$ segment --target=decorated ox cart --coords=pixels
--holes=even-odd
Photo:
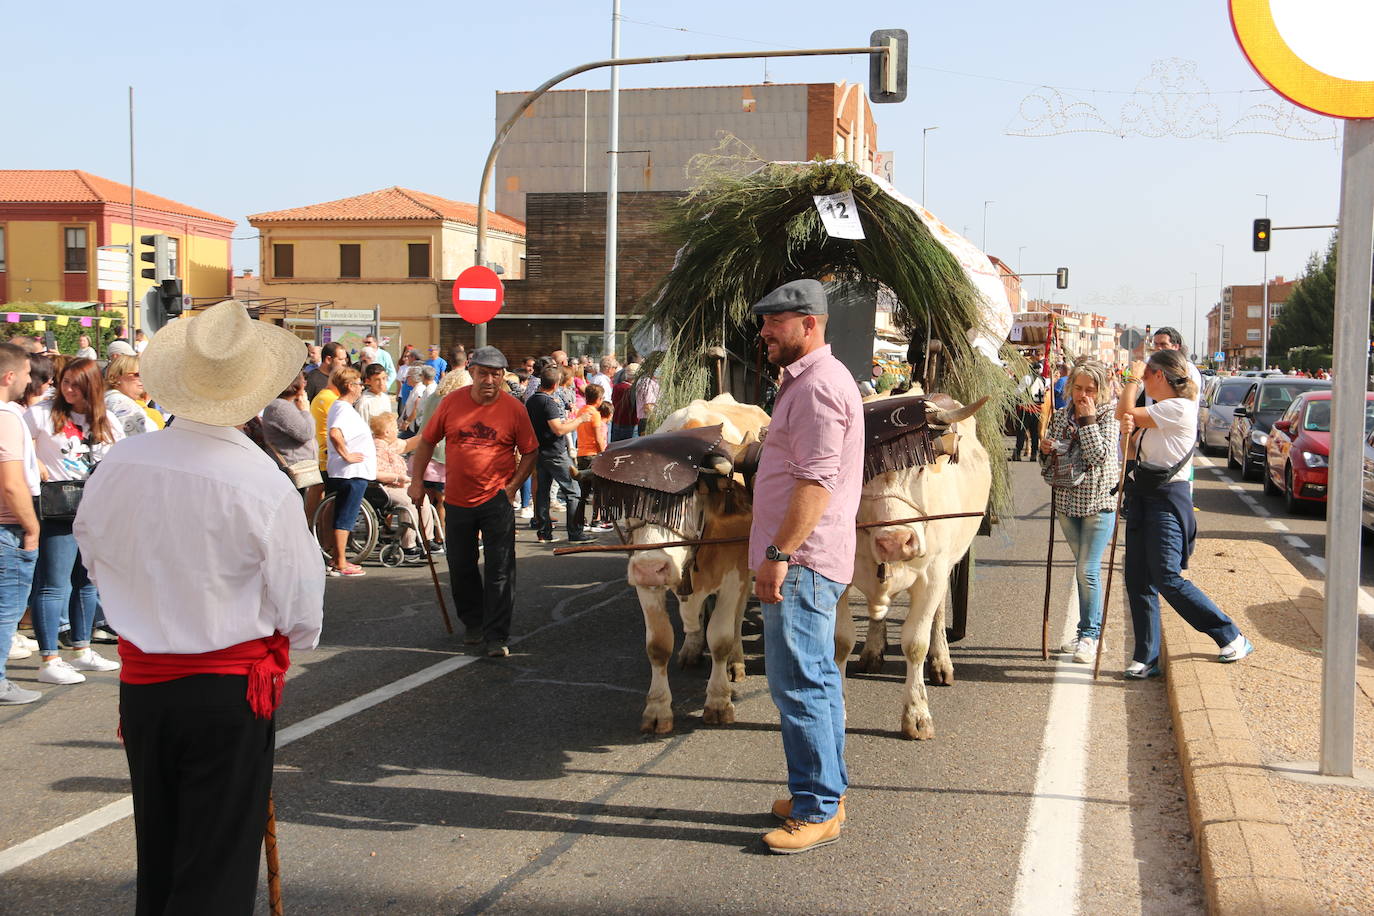
[[[973,535],[1009,498],[1001,428],[1016,399],[1004,362],[1018,359],[1003,343],[1011,320],[1001,279],[988,259],[923,208],[846,162],[766,163],[750,173],[713,169],[669,216],[668,230],[680,246],[674,266],[657,288],[632,338],[650,350],[640,374],[660,384],[655,434],[614,446],[593,463],[593,512],[619,526],[630,561],[629,577],[645,609],[648,651],[654,675],[642,727],[660,734],[673,728],[665,668],[673,643],[663,641],[666,590],[677,591],[687,639],[679,659],[688,664],[709,644],[714,665],[705,714],[708,722],[733,721],[727,682],[743,676],[738,624],[748,592],[747,541],[751,467],[767,417],[755,405],[768,403],[772,378],[749,306],[779,284],[805,277],[822,280],[831,303],[827,339],[858,382],[872,377],[875,316],[881,308],[912,342],[907,355],[924,390],[869,403],[866,413],[865,486],[855,584],[869,601],[870,628],[860,667],[880,666],[886,643],[886,612],[894,595],[906,590],[913,601],[901,638],[908,665],[908,696],[903,706],[902,733],[917,739],[932,735],[920,665],[929,652],[932,681],[952,680],[945,642],[963,635],[969,595],[967,554]],[[842,662],[854,644],[852,622],[837,638],[837,656]],[[701,636],[701,618],[710,597],[717,602],[706,641]],[[947,590],[953,596],[952,631],[946,635],[943,610]]]

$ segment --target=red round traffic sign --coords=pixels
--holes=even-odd
[[[454,308],[460,317],[472,324],[483,324],[499,313],[504,297],[503,285],[496,272],[484,266],[472,266],[461,272],[454,282],[452,294]]]

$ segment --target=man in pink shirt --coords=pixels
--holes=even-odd
[[[862,487],[863,431],[861,402],[856,383],[824,341],[828,309],[823,287],[815,280],[798,280],[778,288],[752,307],[764,319],[761,331],[770,363],[783,368],[781,383],[756,478],[749,556],[755,575],[755,593],[763,605],[766,663],[770,691],[779,710],[790,795],[771,806],[784,825],[764,836],[764,843],[775,853],[799,853],[836,841],[845,816],[842,800],[848,785],[844,756],[844,703],[841,673],[833,658],[837,604],[852,578],[855,547],[855,521]]]

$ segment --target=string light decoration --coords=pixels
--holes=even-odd
[[[1197,73],[1197,62],[1178,58],[1154,60],[1149,72],[1121,104],[1114,116],[1068,94],[1069,90],[1044,85],[1021,99],[1016,119],[1005,132],[1008,136],[1045,137],[1076,133],[1101,133],[1123,138],[1130,137],[1225,140],[1235,136],[1261,134],[1303,141],[1334,141],[1337,137],[1332,120],[1306,111],[1275,97],[1268,89],[1214,93]],[[1231,96],[1232,112],[1225,111],[1221,100]],[[1262,94],[1269,101],[1249,103],[1255,94]]]

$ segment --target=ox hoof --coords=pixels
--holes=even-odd
[[[744,681],[746,677],[746,671],[744,662],[731,662],[728,667],[728,678],[730,682],[738,683]]]
[[[672,733],[674,726],[673,715],[670,708],[661,710],[646,708],[641,720],[640,732],[644,734],[664,735]]]
[[[678,654],[678,663],[680,668],[695,667],[700,664],[704,648],[704,638],[699,634],[689,634],[685,639],[683,645]]]
[[[940,663],[926,662],[926,674],[928,682],[935,686],[952,686],[955,680],[953,663],[946,660]]]
[[[736,719],[734,703],[727,702],[718,706],[706,706],[703,712],[703,719],[706,724],[713,725],[729,725],[734,723]]]
[[[883,653],[882,649],[872,650],[866,647],[860,655],[857,668],[860,672],[872,674],[880,673],[883,667],[884,661]]]
[[[912,740],[931,740],[935,735],[933,724],[933,720],[929,714],[918,716],[911,711],[905,711],[902,718],[902,732],[905,737]]]

